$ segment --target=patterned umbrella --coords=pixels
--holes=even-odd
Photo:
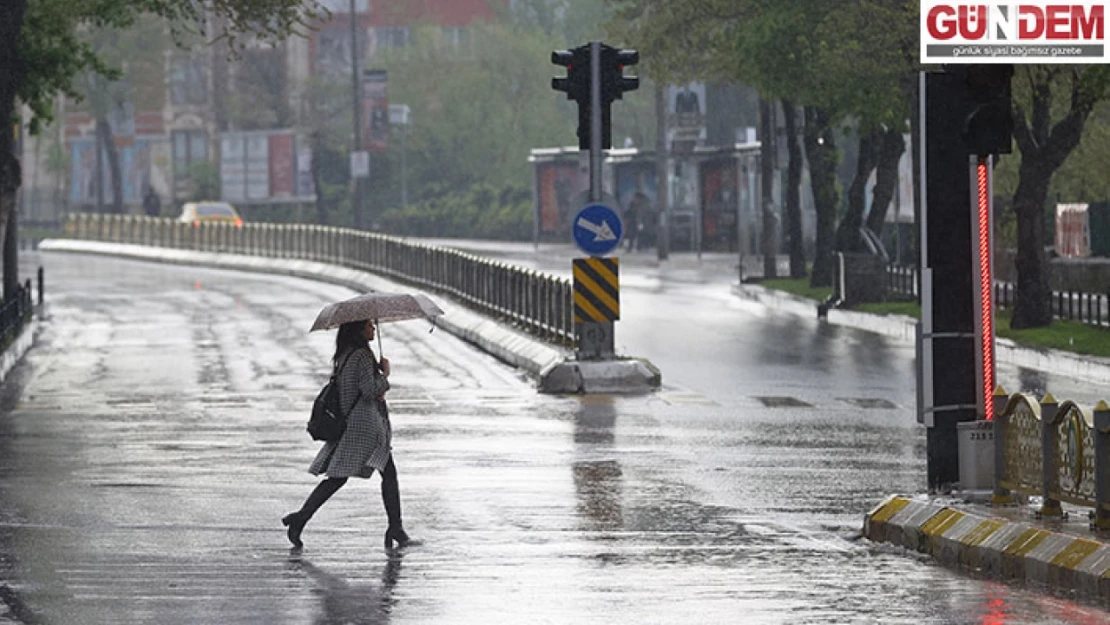
[[[430,299],[421,293],[412,294],[371,292],[343,301],[331,304],[322,309],[318,315],[310,331],[336,328],[345,323],[356,321],[374,320],[378,324],[411,319],[424,318],[432,319],[445,313]]]

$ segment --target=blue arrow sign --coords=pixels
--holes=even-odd
[[[618,247],[621,241],[623,233],[623,224],[617,212],[605,204],[594,203],[586,206],[578,212],[573,223],[573,236],[578,247],[586,253],[592,256],[602,256],[612,251]]]

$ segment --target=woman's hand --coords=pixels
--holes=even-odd
[[[380,361],[381,370],[384,377],[389,377],[391,371],[389,359],[383,356]]]

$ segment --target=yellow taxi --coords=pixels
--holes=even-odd
[[[183,207],[179,222],[191,223],[195,226],[208,222],[220,222],[233,223],[236,227],[240,227],[244,224],[242,218],[231,204],[221,201],[186,202]]]

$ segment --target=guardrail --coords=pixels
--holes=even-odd
[[[452,296],[478,311],[508,322],[546,341],[570,347],[575,342],[571,285],[568,280],[482,258],[454,249],[409,243],[402,238],[350,229],[308,224],[247,223],[237,227],[231,223],[201,223],[196,225],[165,217],[85,213],[69,213],[64,223],[64,235],[80,239],[190,250],[316,261],[340,265],[387,275],[398,280]]]
[[[1007,397],[1003,392],[995,398],[997,407],[1004,402],[993,423],[995,452],[994,503],[1013,503],[1013,492],[1042,497],[1042,505],[1038,513],[1044,517],[1059,517],[1063,515],[1061,501],[1092,508],[1092,529],[1110,529],[1110,405],[1103,401],[1090,410],[1071,401],[1060,403],[1049,394],[1041,400],[1019,393]]]
[[[32,318],[33,313],[31,280],[27,279],[24,285],[18,286],[13,296],[4,300],[0,305],[0,352],[6,351],[19,335]],[[40,289],[40,302],[41,298],[42,280],[41,267],[39,271]]]

